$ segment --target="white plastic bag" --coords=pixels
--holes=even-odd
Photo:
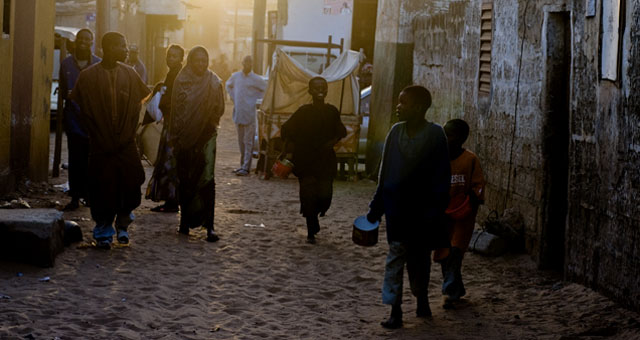
[[[148,113],[156,122],[161,120],[163,116],[163,115],[159,107],[160,102],[161,98],[164,93],[166,89],[167,88],[163,86],[147,103],[146,106],[146,110]]]

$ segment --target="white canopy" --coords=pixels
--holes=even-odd
[[[311,97],[308,93],[308,81],[315,76],[320,76],[326,79],[328,83],[328,93],[325,101],[341,109],[341,114],[358,114],[359,96],[359,85],[356,77],[360,61],[362,57],[361,53],[349,50],[343,53],[320,74],[306,69],[294,59],[278,48],[275,53],[273,66],[270,72],[268,88],[262,101],[261,110],[271,113],[293,113],[302,105],[311,103]]]
[[[64,38],[68,39],[72,41],[75,41],[75,37],[78,32],[80,28],[71,27],[59,26],[55,26],[55,32]]]

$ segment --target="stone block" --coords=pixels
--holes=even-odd
[[[45,267],[53,266],[56,255],[64,249],[64,226],[63,213],[54,209],[1,209],[0,214],[0,258],[10,260],[29,263]]]

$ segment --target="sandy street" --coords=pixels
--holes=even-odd
[[[65,218],[77,221],[82,226],[85,242],[71,246],[58,256],[55,268],[41,268],[9,262],[0,262],[0,293],[8,297],[0,299],[0,339],[406,339],[640,339],[640,317],[581,285],[563,282],[561,275],[537,271],[527,255],[511,255],[495,259],[468,253],[464,262],[463,273],[468,293],[457,310],[442,310],[440,265],[432,266],[430,291],[432,319],[415,318],[415,302],[406,283],[404,291],[404,329],[392,331],[383,329],[379,323],[388,316],[389,308],[381,304],[380,290],[387,247],[383,224],[378,245],[366,249],[351,242],[351,223],[355,217],[364,213],[375,188],[372,181],[335,182],[333,204],[326,217],[322,218],[317,245],[306,244],[304,220],[298,213],[297,179],[261,181],[256,175],[237,177],[231,171],[239,166],[239,155],[234,128],[228,107],[219,136],[216,171],[217,193],[215,227],[222,240],[213,244],[205,242],[205,230],[198,230],[188,237],[177,234],[178,215],[149,212],[157,203],[146,200],[135,212],[137,217],[131,229],[131,244],[104,251],[90,247],[92,225],[87,207],[65,214]],[[69,199],[60,192],[48,198],[66,203]],[[62,171],[63,177],[51,180],[52,185],[65,182],[67,173]],[[39,282],[45,276],[50,276],[50,282]],[[148,180],[153,168],[146,166]]]

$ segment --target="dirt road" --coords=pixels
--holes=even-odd
[[[322,220],[317,245],[306,244],[304,221],[299,213],[296,179],[263,181],[254,176],[238,177],[231,173],[239,164],[235,131],[228,110],[223,120],[218,142],[216,224],[221,240],[213,245],[204,241],[205,231],[198,231],[187,237],[176,234],[178,215],[149,212],[157,204],[146,200],[136,212],[137,218],[131,232],[132,244],[107,251],[95,249],[84,243],[71,246],[58,256],[55,267],[44,269],[16,263],[0,262],[0,293],[11,297],[0,300],[0,339],[22,339],[30,335],[36,339],[454,339],[640,339],[640,316],[622,308],[604,297],[580,285],[564,283],[557,274],[538,272],[527,255],[511,255],[495,259],[468,253],[462,268],[468,294],[457,310],[442,310],[440,289],[441,277],[439,265],[432,266],[430,294],[433,317],[427,320],[415,318],[415,302],[405,284],[405,328],[393,331],[385,330],[379,324],[387,315],[389,309],[381,304],[380,291],[387,247],[382,227],[379,244],[371,248],[358,247],[351,242],[351,220],[364,213],[376,185],[371,181],[336,182],[332,208]],[[92,226],[87,207],[64,216],[80,223],[86,240],[90,240]],[[60,192],[49,198],[68,201]],[[64,182],[64,178],[51,180],[53,184]],[[39,282],[45,276],[50,276],[50,282]]]

